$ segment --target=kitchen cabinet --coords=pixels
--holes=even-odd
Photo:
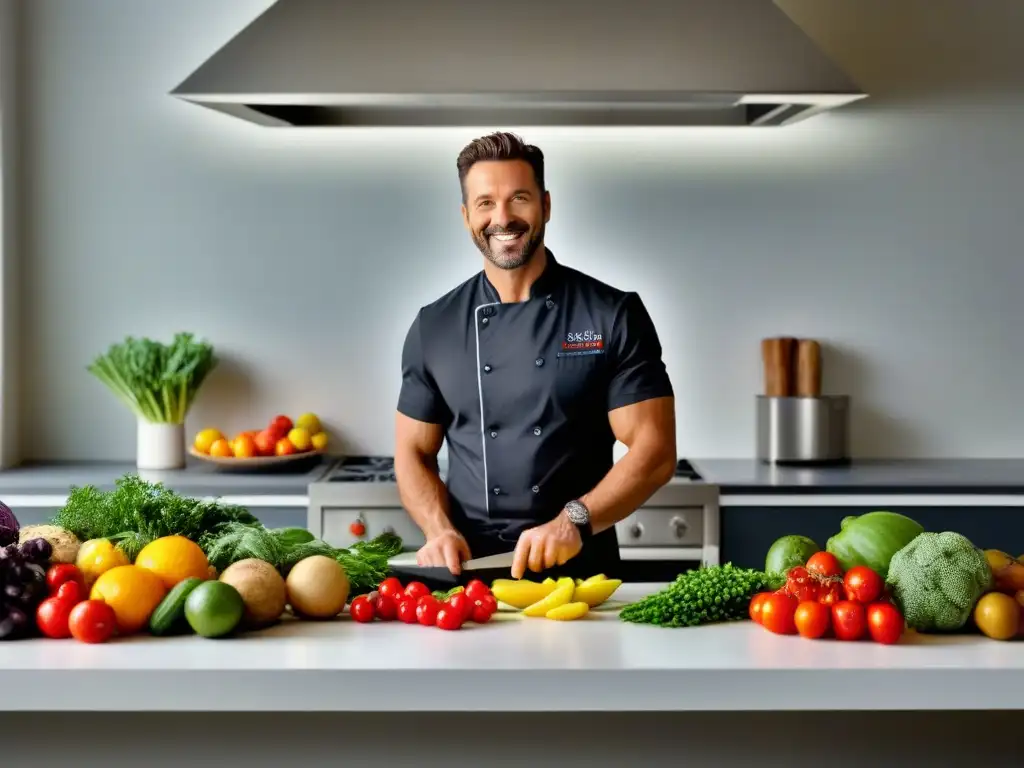
[[[732,561],[736,566],[763,568],[767,551],[778,537],[788,534],[799,534],[808,536],[824,548],[827,539],[839,531],[842,519],[849,515],[855,516],[880,509],[876,506],[830,506],[826,496],[820,506],[786,507],[729,505],[721,508],[721,562]],[[982,549],[999,549],[1014,555],[1024,554],[1024,496],[1020,507],[996,506],[947,507],[887,506],[886,510],[900,513],[917,520],[929,531],[951,530],[962,534]]]

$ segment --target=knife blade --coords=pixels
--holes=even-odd
[[[496,568],[511,568],[514,560],[514,551],[474,559],[464,562],[462,566],[463,570],[478,570]]]

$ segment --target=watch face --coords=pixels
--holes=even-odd
[[[584,505],[575,501],[567,503],[566,508],[570,521],[577,525],[581,525],[586,524],[589,520],[589,513]]]

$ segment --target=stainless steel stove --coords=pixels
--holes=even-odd
[[[629,562],[636,580],[662,581],[701,563],[716,565],[719,561],[719,525],[718,488],[706,482],[690,461],[679,459],[673,479],[632,515],[616,525],[622,559]],[[422,533],[402,507],[396,481],[393,456],[348,456],[338,460],[316,481],[310,485],[309,529],[316,535],[337,546],[347,546],[389,531],[401,536],[406,550],[415,551],[425,542]],[[443,478],[446,468],[442,461],[440,469]]]

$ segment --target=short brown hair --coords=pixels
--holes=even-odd
[[[545,193],[544,170],[544,156],[539,147],[527,144],[518,136],[509,132],[495,132],[474,140],[464,147],[457,158],[457,167],[463,196],[465,200],[465,177],[476,162],[489,161],[523,160],[531,166],[540,192]]]

